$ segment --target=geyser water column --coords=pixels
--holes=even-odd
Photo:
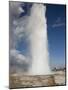
[[[49,60],[48,51],[48,46],[47,31],[47,27],[45,14],[46,12],[46,6],[45,6],[42,4],[33,4],[32,8],[31,9],[31,14],[29,20],[29,25],[28,23],[29,27],[29,28],[31,32],[30,43],[32,58],[32,64],[29,70],[29,74],[34,75],[43,75],[50,74]]]

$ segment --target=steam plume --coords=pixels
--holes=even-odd
[[[44,7],[43,4],[34,4],[31,9],[31,14],[29,20],[30,18],[29,22],[28,27],[29,25],[28,31],[31,30],[30,41],[31,50],[32,58],[32,66],[30,67],[29,74],[36,75],[40,75],[43,74],[41,75],[48,74],[50,73],[49,60],[48,51],[48,47],[47,32],[47,27],[45,15],[46,9],[45,5]]]

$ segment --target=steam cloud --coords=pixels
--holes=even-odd
[[[49,61],[48,50],[48,46],[47,31],[47,27],[46,20],[45,16],[46,8],[43,4],[33,4],[32,8],[31,9],[31,14],[29,20],[29,25],[28,23],[29,28],[28,26],[28,31],[31,30],[30,44],[31,48],[32,62],[32,66],[30,68],[29,74],[36,75],[44,75],[52,73],[50,72]]]
[[[17,68],[17,72],[19,68],[19,72],[21,70],[24,72],[28,72],[27,74],[37,75],[40,74],[49,74],[50,72],[49,64],[48,51],[47,33],[47,26],[45,16],[46,7],[43,6],[43,4],[34,4],[31,9],[30,16],[23,16],[23,17],[18,19],[19,14],[22,12],[24,12],[24,11],[21,7],[20,3],[16,2],[18,3],[11,2],[10,5],[11,3],[10,8],[10,33],[9,31],[10,37],[10,43],[9,41],[10,47],[10,64],[15,66],[15,64]],[[24,36],[25,35],[27,39],[27,41],[31,42],[30,43],[30,47],[29,47],[31,51],[28,53],[31,53],[32,58],[29,57],[29,58],[20,53],[20,51],[16,50],[15,46],[16,46],[17,41],[21,40]]]

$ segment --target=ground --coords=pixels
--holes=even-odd
[[[30,76],[26,75],[18,74],[20,75],[16,74],[12,74],[11,73],[10,78],[9,85],[10,83],[9,87],[12,88],[18,88],[23,87],[21,88],[28,87],[32,87],[45,86],[52,86],[61,85],[65,85],[66,84],[65,79],[66,78],[65,75],[65,71],[61,70],[62,71],[54,71],[54,74],[48,75],[37,75],[33,76],[29,75]]]

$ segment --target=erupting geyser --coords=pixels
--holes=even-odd
[[[42,4],[33,4],[32,9],[31,7],[31,12],[29,24],[28,23],[29,27],[29,28],[31,31],[30,43],[32,58],[32,66],[30,67],[29,74],[34,75],[43,75],[50,74],[49,60],[48,56],[49,58],[48,53],[48,46],[47,31],[47,27],[45,15],[46,11],[46,6],[45,6]]]

